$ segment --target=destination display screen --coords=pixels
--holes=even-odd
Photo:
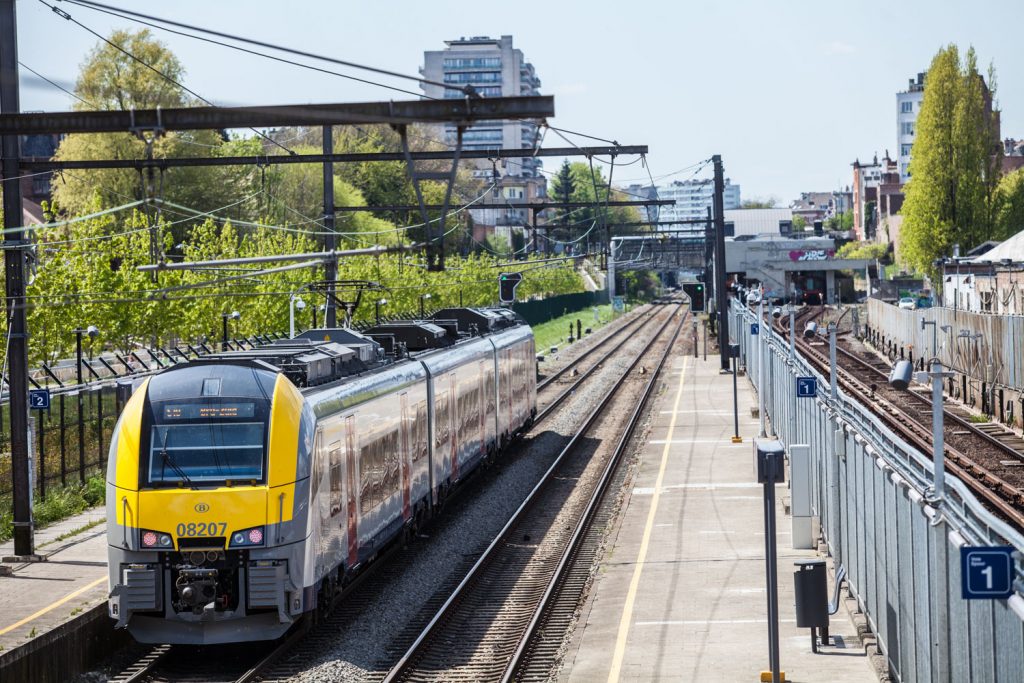
[[[255,411],[255,402],[239,402],[237,403],[183,403],[165,404],[163,408],[163,419],[168,420],[220,419],[229,418],[253,418]]]

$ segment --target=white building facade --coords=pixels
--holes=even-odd
[[[916,134],[916,121],[923,101],[925,74],[920,72],[915,79],[910,79],[908,89],[897,93],[897,112],[898,144],[897,148],[900,183],[906,183],[910,177],[909,168],[912,147]]]
[[[532,64],[526,61],[521,50],[514,48],[512,36],[506,35],[498,39],[482,36],[446,41],[447,49],[424,52],[424,65],[419,72],[428,80],[450,84],[452,88],[443,88],[439,85],[421,84],[425,96],[431,98],[465,98],[464,86],[471,85],[482,97],[538,96],[541,83]],[[531,148],[535,146],[539,132],[536,124],[529,121],[484,121],[476,124],[465,131],[463,139],[465,149]],[[500,176],[538,177],[541,164],[539,158],[527,158],[502,161],[500,165]],[[493,171],[491,163],[480,164],[480,175],[491,175]],[[446,125],[445,132],[451,143],[455,138],[455,128]]]
[[[693,179],[682,181],[677,181],[653,188],[649,186],[632,186],[625,189],[630,195],[665,200],[675,200],[676,204],[652,208],[650,216],[643,208],[641,212],[647,220],[653,220],[655,211],[659,221],[687,221],[707,219],[708,209],[713,206],[714,184],[713,179]],[[723,192],[724,210],[740,209],[740,186],[732,183],[726,178]],[[664,229],[673,229],[668,224]]]

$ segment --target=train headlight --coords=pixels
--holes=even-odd
[[[141,532],[141,543],[144,548],[163,549],[169,549],[173,547],[173,538],[168,534],[156,531],[142,529]]]
[[[264,542],[264,526],[258,526],[247,529],[236,531],[231,534],[230,547],[242,547],[261,546]]]

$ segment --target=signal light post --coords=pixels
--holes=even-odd
[[[509,273],[501,273],[499,276],[499,301],[502,303],[513,303],[515,300],[515,290],[524,277],[521,272],[511,272]]]

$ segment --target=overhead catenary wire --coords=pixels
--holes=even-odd
[[[216,106],[214,103],[199,94],[166,74],[121,46],[108,39],[101,34],[75,19],[67,12],[48,3],[44,0],[37,1],[50,9],[55,14],[73,23],[138,63],[210,106]],[[296,153],[256,128],[249,128],[254,132],[268,141],[284,150],[290,154]]]
[[[23,68],[30,72],[50,85],[58,89],[82,103],[95,109],[100,109],[96,105],[83,98],[72,91],[67,89],[41,74],[30,67],[23,62],[19,60],[18,64]]]
[[[410,75],[390,70],[288,47],[264,41],[243,37],[225,32],[184,23],[88,0],[56,0],[65,1],[86,8],[107,13],[118,13],[131,16],[135,20],[143,20],[176,27],[180,29],[202,33],[224,39],[278,51],[286,53],[392,77],[464,92],[468,96],[475,96],[475,89],[471,86],[459,87],[419,76]],[[225,47],[241,49],[235,46],[220,43]],[[382,84],[369,82],[374,85]]]

